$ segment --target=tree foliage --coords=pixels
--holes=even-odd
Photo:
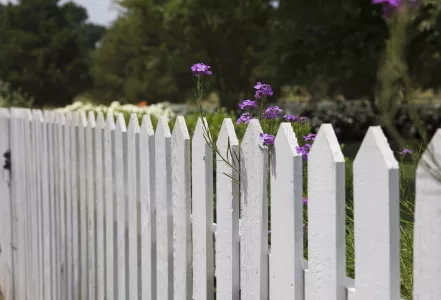
[[[10,84],[12,89],[20,89],[34,98],[36,106],[47,105],[62,105],[70,102],[74,96],[91,88],[90,64],[89,53],[94,47],[96,42],[105,31],[102,27],[86,23],[87,15],[85,9],[71,2],[60,5],[59,0],[22,0],[17,4],[6,4],[0,11],[0,67],[2,79]]]

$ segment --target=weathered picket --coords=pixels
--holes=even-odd
[[[199,119],[191,138],[184,117],[178,117],[171,134],[167,118],[159,119],[155,133],[149,116],[143,116],[140,124],[136,114],[132,114],[127,125],[123,115],[109,111],[107,115],[19,109],[0,109],[0,153],[11,152],[11,170],[3,169],[0,185],[0,288],[6,300],[80,300],[172,299],[273,300],[335,300],[400,299],[399,222],[399,175],[398,164],[380,127],[370,127],[354,162],[355,282],[346,278],[345,220],[345,162],[332,126],[327,123],[321,126],[308,159],[308,190],[303,191],[303,159],[296,151],[297,139],[290,124],[281,123],[271,152],[258,137],[262,130],[257,120],[251,120],[240,146],[231,119],[224,119],[215,150],[206,142],[211,139],[206,120]],[[441,299],[441,206],[439,202],[441,193],[441,131],[437,131],[417,170],[414,263],[414,300]],[[303,194],[308,193],[308,262],[304,262]],[[213,176],[216,165],[216,189]]]

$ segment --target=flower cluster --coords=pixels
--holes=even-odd
[[[196,63],[198,64],[194,64],[191,68],[191,72],[192,71],[194,76],[212,75],[212,72],[208,69],[210,69],[210,66],[208,66],[202,63]]]
[[[304,145],[300,147],[301,146],[296,146],[296,151],[297,153],[302,155],[303,160],[307,161],[309,153],[311,145],[312,144],[304,144]]]

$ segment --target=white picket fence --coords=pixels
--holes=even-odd
[[[172,134],[165,119],[160,120],[155,134],[149,116],[144,116],[140,126],[136,115],[132,116],[127,127],[121,114],[114,120],[110,113],[105,120],[103,115],[67,114],[16,109],[0,109],[0,153],[11,150],[12,172],[3,171],[0,187],[0,285],[6,300],[69,300],[88,299],[197,300],[214,299],[214,285],[217,300],[294,300],[398,300],[400,291],[399,268],[399,166],[380,127],[370,127],[354,163],[355,281],[345,278],[345,174],[344,159],[331,125],[323,125],[311,150],[308,167],[308,265],[303,260],[302,158],[295,151],[297,141],[290,124],[281,124],[271,158],[271,211],[268,212],[267,178],[268,154],[258,138],[261,128],[257,120],[251,121],[240,146],[231,119],[225,119],[217,143],[221,153],[233,152],[228,158],[240,153],[240,186],[231,178],[238,178],[237,172],[213,155],[203,136],[201,119],[191,140],[183,117],[178,117]],[[441,300],[441,184],[430,175],[426,168],[419,167],[417,172],[414,263],[414,300]],[[441,149],[441,131],[437,131],[431,146],[438,159]],[[271,250],[268,246],[268,213],[271,217]],[[213,162],[217,164],[216,191],[213,190]],[[213,198],[216,194],[216,225],[213,219]]]

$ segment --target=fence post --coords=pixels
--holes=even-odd
[[[4,108],[0,108],[0,154],[2,160],[0,165],[1,169],[0,186],[0,264],[0,291],[6,299],[13,299],[14,295],[13,284],[14,269],[13,271],[12,236],[12,203],[13,199],[11,197],[11,174],[10,169],[11,165],[7,166],[7,153],[10,153],[10,127],[11,117],[9,109]]]

